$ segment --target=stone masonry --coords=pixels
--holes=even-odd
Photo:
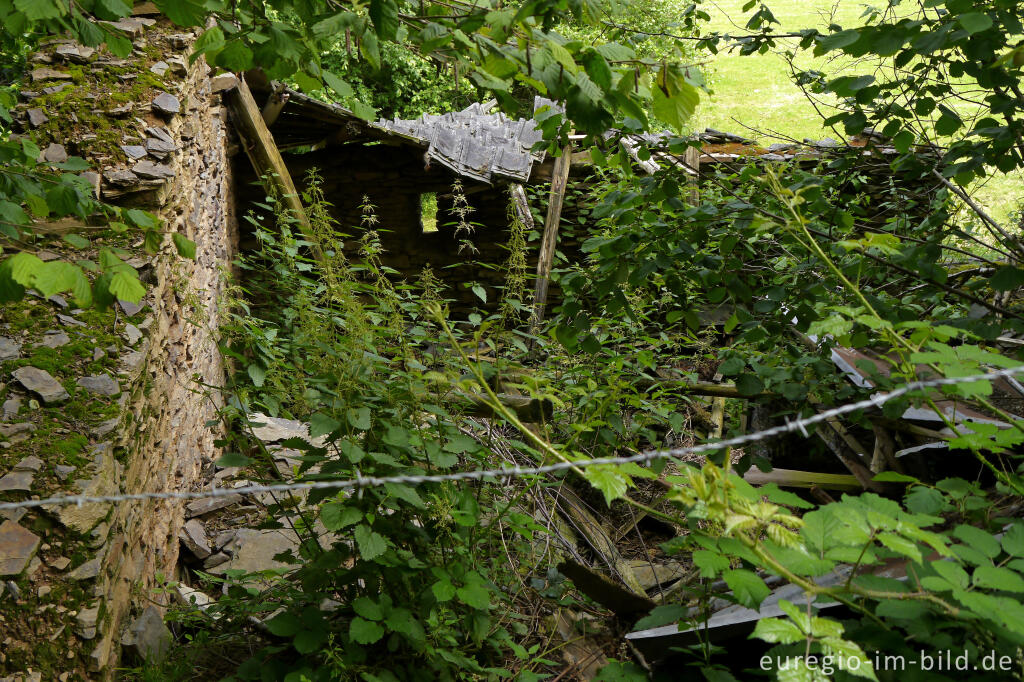
[[[139,305],[120,301],[115,311],[71,310],[63,297],[33,298],[1,308],[3,416],[0,425],[0,502],[84,491],[91,494],[193,489],[218,454],[216,420],[224,369],[217,343],[227,273],[236,243],[225,111],[211,85],[211,70],[202,59],[187,63],[196,36],[139,16],[117,22],[136,45],[131,59],[124,60],[65,41],[53,41],[31,59],[41,67],[39,92],[22,92],[21,114],[26,132],[54,159],[66,152],[84,157],[93,166],[88,176],[103,199],[156,212],[168,232],[181,232],[197,244],[195,261],[178,256],[168,237],[157,255],[146,254],[138,234],[95,233],[94,244],[117,245],[135,256],[127,261],[139,270],[148,292]],[[159,576],[174,578],[185,515],[183,502],[149,501],[4,512],[0,534],[0,680],[75,680],[110,678],[125,646],[135,652],[167,650],[138,645],[146,629],[158,622],[165,598],[154,590]],[[67,82],[74,96],[94,103],[96,117],[47,127],[38,114],[52,121],[60,117],[61,101],[43,88]],[[41,258],[82,258],[57,238],[36,254]],[[129,88],[134,101],[104,102]]]

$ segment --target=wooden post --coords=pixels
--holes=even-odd
[[[294,216],[303,234],[315,244],[310,223],[289,172],[247,84],[243,75],[239,74],[239,85],[224,93],[224,98],[244,148],[257,174],[273,186],[269,188]],[[323,260],[324,256],[317,247],[313,246],[314,253],[318,260]]]
[[[284,108],[289,98],[286,85],[277,82],[273,87],[272,91],[262,109],[261,114],[266,126],[272,126]]]
[[[538,327],[544,318],[550,273],[552,268],[557,235],[572,157],[572,145],[568,144],[563,148],[561,156],[557,158],[554,166],[548,208],[545,220],[543,236],[537,266],[537,277],[534,301],[533,327]]]
[[[688,147],[685,152],[684,161],[685,165],[693,171],[688,180],[689,190],[688,195],[691,203],[695,205],[699,202],[699,177],[701,149],[696,147]]]
[[[522,184],[515,184],[511,186],[511,194],[514,204],[516,214],[523,225],[527,233],[534,228],[534,221],[525,190]]]

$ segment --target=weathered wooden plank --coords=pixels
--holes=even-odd
[[[558,231],[572,156],[571,142],[563,148],[561,156],[556,159],[544,228],[542,242],[537,265],[537,277],[534,302],[533,326],[539,325],[544,319],[547,295]]]
[[[556,497],[558,510],[566,517],[577,535],[581,537],[622,582],[621,590],[631,596],[626,603],[641,605],[639,610],[653,608],[653,604],[640,584],[629,563],[620,553],[608,533],[587,509],[585,503],[571,490],[564,485],[552,492]],[[601,601],[600,593],[606,591],[602,588],[597,595],[587,593],[596,600]]]
[[[550,421],[553,415],[553,404],[551,400],[530,398],[529,396],[523,396],[508,394],[496,394],[500,403],[514,413],[522,422],[531,423]],[[478,393],[470,392],[456,392],[454,396],[457,403],[465,409],[467,415],[477,417],[487,418],[495,416],[497,412],[488,397]]]
[[[700,382],[689,382],[684,380],[668,379],[642,379],[637,380],[637,385],[645,388],[656,386],[679,393],[695,395],[752,400],[760,398],[767,398],[778,397],[777,393],[766,391],[750,395],[742,394],[733,383]]]
[[[239,86],[224,93],[224,98],[245,151],[258,175],[271,185],[268,189],[278,198],[293,215],[303,233],[313,241],[310,223],[290,174],[247,84],[244,77],[239,77]],[[319,250],[313,247],[318,260],[324,257]]]
[[[701,150],[696,147],[687,147],[684,157],[684,162],[687,167],[693,171],[688,180],[688,197],[691,204],[696,205],[699,201],[699,179]]]
[[[784,487],[809,488],[816,486],[827,489],[850,491],[860,491],[863,487],[855,476],[847,474],[833,474],[774,468],[771,472],[763,472],[753,467],[745,473],[743,477],[747,482],[753,485],[763,485],[771,483]]]
[[[534,228],[534,221],[523,185],[519,184],[515,184],[511,186],[511,193],[513,200],[515,213],[521,222],[527,234]]]
[[[873,481],[873,473],[858,458],[850,455],[847,451],[848,444],[834,428],[834,423],[827,422],[818,426],[815,433],[821,438],[837,457],[865,489],[875,492],[884,492],[884,485]],[[854,455],[860,455],[854,450]]]

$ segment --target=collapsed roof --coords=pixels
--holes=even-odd
[[[475,103],[460,111],[436,115],[427,113],[414,120],[399,119],[368,122],[338,104],[323,102],[250,73],[246,77],[251,89],[268,95],[264,113],[279,149],[306,147],[318,148],[331,144],[377,141],[417,146],[425,151],[425,160],[448,168],[458,175],[491,184],[502,181],[520,183],[528,181],[534,164],[544,161],[544,151],[533,151],[534,144],[544,138],[535,119],[512,119],[500,112],[492,112],[493,105]],[[559,106],[547,98],[535,97],[534,111]]]

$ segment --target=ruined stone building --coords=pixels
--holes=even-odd
[[[243,148],[255,142],[234,135],[226,103],[240,87],[236,75],[214,75],[202,59],[188,60],[195,37],[143,15],[116,23],[134,40],[134,54],[127,60],[57,39],[32,56],[31,88],[20,93],[19,122],[43,147],[43,163],[59,163],[70,154],[86,158],[92,169],[83,174],[103,200],[156,212],[169,232],[179,232],[197,243],[195,261],[176,256],[168,239],[153,256],[134,234],[83,227],[95,246],[120,248],[150,287],[140,305],[121,302],[112,310],[77,310],[63,298],[29,296],[0,310],[0,357],[3,387],[0,451],[0,502],[29,500],[73,492],[99,496],[125,492],[197,490],[216,481],[219,394],[224,368],[218,345],[228,271],[247,230],[236,217],[264,192]],[[249,76],[248,85],[291,176],[300,187],[308,169],[317,168],[340,229],[358,236],[364,196],[375,207],[387,264],[411,278],[428,263],[451,286],[448,294],[462,303],[475,300],[462,283],[476,280],[496,289],[503,275],[493,267],[507,259],[510,185],[543,185],[551,178],[553,159],[533,147],[542,137],[531,120],[513,120],[480,104],[463,111],[406,121],[365,122],[342,108]],[[168,645],[159,614],[171,596],[154,590],[162,579],[175,577],[180,543],[199,546],[202,528],[185,523],[213,510],[227,498],[189,503],[172,498],[125,503],[1,510],[0,528],[0,679],[92,679],[108,675],[125,650],[149,655]],[[711,134],[699,159],[701,172],[757,155],[768,161],[820,158],[823,148],[768,150]],[[80,257],[59,236],[82,225],[39,226],[44,238],[32,247],[41,260]],[[559,248],[567,259],[579,258],[579,237],[587,227],[571,203],[564,214]],[[475,255],[459,251],[456,181],[471,208]],[[424,224],[425,196],[437,199],[436,230]],[[585,178],[589,165],[584,155],[573,157],[572,177]]]

